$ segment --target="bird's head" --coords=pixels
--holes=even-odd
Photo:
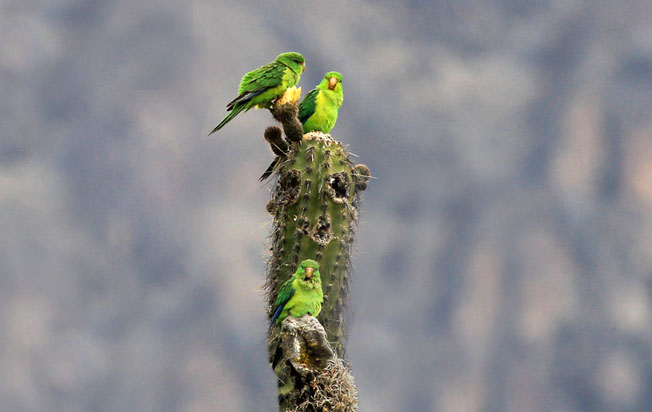
[[[338,72],[332,71],[325,74],[323,81],[326,82],[327,86],[330,90],[334,90],[339,86],[340,90],[341,89],[342,79],[342,75]]]
[[[306,67],[306,66],[304,57],[299,53],[295,52],[287,52],[279,55],[276,59],[276,61],[280,62],[289,67],[298,74],[302,74]]]
[[[301,262],[297,270],[297,272],[300,278],[307,281],[313,279],[320,279],[319,265],[315,260],[308,259]]]

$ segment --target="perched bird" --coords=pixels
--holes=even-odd
[[[318,131],[324,133],[329,133],[336,123],[338,115],[338,110],[343,103],[342,77],[340,73],[332,71],[327,73],[319,84],[307,94],[300,104],[299,109],[298,117],[302,124],[304,133],[314,131]]]
[[[338,110],[342,104],[343,100],[342,77],[340,73],[333,71],[326,73],[320,84],[310,91],[300,103],[298,113],[298,118],[303,126],[303,132],[306,133],[313,131],[318,131],[324,133],[329,133],[336,123],[338,115]],[[259,179],[261,182],[267,179],[279,165],[284,157],[278,155],[262,175]]]
[[[272,318],[272,325],[276,321],[280,325],[287,316],[300,317],[306,314],[316,316],[320,313],[323,300],[323,294],[318,262],[308,259],[301,262],[293,276],[282,285],[276,300],[277,308]]]
[[[296,85],[299,81],[301,75],[305,69],[305,59],[301,54],[294,52],[287,52],[279,55],[274,61],[244,75],[240,83],[238,91],[238,96],[227,105],[227,111],[231,111],[209,134],[215,133],[241,112],[247,111],[253,107],[264,108],[269,108],[274,100],[281,96],[287,89]]]

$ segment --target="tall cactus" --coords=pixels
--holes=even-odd
[[[281,131],[274,127],[266,129],[265,137],[278,157],[273,164],[277,180],[266,210],[274,216],[271,240],[271,256],[268,263],[267,289],[268,293],[268,313],[271,318],[278,292],[281,286],[295,271],[299,263],[305,259],[313,259],[319,263],[324,293],[324,301],[318,319],[325,330],[328,341],[339,357],[343,356],[345,335],[344,311],[350,270],[350,255],[358,213],[360,194],[366,187],[370,172],[366,165],[353,165],[345,147],[329,135],[313,132],[302,135],[301,126],[296,117],[297,109],[296,101],[278,103],[272,110],[274,117],[282,123],[288,142],[280,142]],[[278,365],[278,328],[271,327],[270,356],[279,380],[281,398],[296,387],[288,386],[289,373],[285,364]],[[281,401],[282,411],[285,404]]]
[[[358,211],[359,188],[356,184],[360,168],[356,169],[348,159],[348,154],[340,143],[321,133],[311,132],[289,152],[287,159],[281,163],[278,172],[278,181],[266,209],[275,217],[272,235],[272,254],[269,267],[270,312],[273,307],[276,295],[282,283],[294,273],[299,262],[305,259],[313,259],[319,262],[325,297],[319,320],[326,330],[329,340],[340,356],[343,350],[344,330],[342,311],[347,290],[350,253]]]

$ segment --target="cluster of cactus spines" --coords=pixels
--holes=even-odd
[[[274,107],[271,112],[282,124],[287,136],[287,151],[283,144],[278,144],[279,129],[269,128],[264,135],[279,159],[274,169],[278,178],[266,210],[274,217],[271,239],[271,254],[268,264],[267,288],[268,292],[268,313],[271,319],[280,286],[293,274],[299,263],[305,259],[313,259],[319,263],[324,293],[324,301],[318,318],[326,330],[328,338],[338,355],[342,356],[345,335],[343,318],[350,266],[350,255],[358,213],[357,209],[361,191],[365,189],[370,173],[366,166],[353,164],[345,147],[330,136],[319,132],[309,132],[296,141],[296,135],[289,137],[301,126],[296,117],[297,103],[286,103]]]
[[[305,315],[300,318],[287,317],[281,325],[280,332],[275,341],[277,348],[273,363],[274,371],[279,379],[279,400],[284,411],[294,404],[291,400],[293,392],[309,385],[312,379],[332,361],[337,358],[328,341],[326,333],[322,326],[316,318],[310,315]]]
[[[317,319],[309,315],[299,318],[287,317],[282,324],[279,340],[285,362],[279,363],[279,367],[275,371],[279,376],[279,396],[281,411],[288,412],[310,411],[353,412],[357,411],[358,400],[357,391],[353,377],[347,366],[334,352],[328,342],[326,332]]]
[[[354,412],[358,410],[358,393],[352,376],[349,370],[341,359],[336,359],[328,364],[324,370],[314,376],[309,385],[305,386],[294,392],[288,401],[288,404],[293,405],[291,409],[286,409],[286,412],[304,412],[319,411],[342,412]]]

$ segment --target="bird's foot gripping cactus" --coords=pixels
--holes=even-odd
[[[343,317],[350,269],[350,255],[358,213],[361,191],[365,190],[371,173],[366,166],[353,164],[345,147],[329,135],[318,132],[303,134],[301,125],[297,119],[297,102],[287,102],[275,105],[271,112],[282,124],[288,141],[283,141],[280,129],[273,127],[266,129],[265,136],[277,158],[267,171],[276,173],[277,180],[266,209],[273,217],[273,227],[271,237],[271,254],[268,264],[267,287],[269,303],[268,312],[270,320],[275,310],[277,297],[284,282],[292,276],[300,262],[310,258],[319,263],[324,299],[318,318],[338,360],[343,355],[345,334]],[[289,357],[283,351],[278,327],[271,327],[270,332],[270,360],[279,379],[281,410],[299,410],[292,400],[297,399],[298,388],[291,377],[294,373],[287,362],[279,362]]]

